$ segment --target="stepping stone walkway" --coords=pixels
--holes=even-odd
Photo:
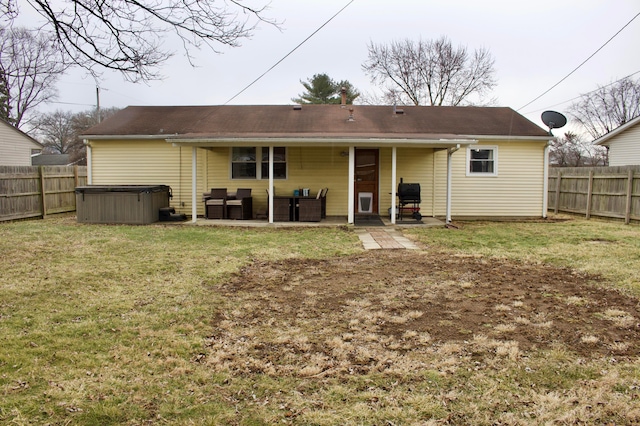
[[[396,229],[376,228],[356,228],[355,230],[364,246],[365,250],[378,249],[418,249],[418,247],[409,239],[403,236],[402,232]]]

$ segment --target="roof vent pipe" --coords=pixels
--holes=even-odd
[[[355,121],[355,119],[353,113],[354,109],[353,108],[349,108],[349,113],[350,111],[349,117],[347,121],[351,122]]]

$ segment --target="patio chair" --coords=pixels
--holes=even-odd
[[[227,217],[230,219],[238,219],[247,220],[252,219],[253,210],[252,203],[251,188],[238,188],[236,194],[235,199],[228,199],[226,203],[227,207]]]
[[[326,197],[328,190],[326,187],[321,190],[321,196],[320,194],[321,202],[321,218],[326,218]]]
[[[319,222],[322,217],[322,188],[317,192],[316,198],[300,198],[298,201],[298,209],[299,221],[312,222]]]
[[[212,188],[210,193],[205,202],[205,217],[208,219],[226,219],[227,201],[227,188]]]

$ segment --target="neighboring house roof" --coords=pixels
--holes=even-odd
[[[144,137],[160,137],[170,140],[206,140],[248,138],[283,138],[352,139],[375,138],[400,139],[439,139],[472,138],[493,136],[503,138],[549,138],[549,133],[510,108],[502,107],[459,107],[405,106],[396,108],[391,106],[329,105],[305,105],[299,106],[285,105],[251,106],[130,106],[83,133],[86,138],[105,139],[113,136]]]
[[[611,140],[612,138],[639,124],[640,124],[640,116],[635,118],[620,126],[599,138],[594,141],[594,144],[604,146],[608,146],[616,140]]]
[[[69,154],[39,154],[39,155],[32,157],[32,165],[35,166],[45,165],[46,166],[67,166],[70,162],[70,158]]]

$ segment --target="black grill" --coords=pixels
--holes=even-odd
[[[422,217],[419,206],[421,202],[420,188],[420,184],[416,183],[403,183],[402,180],[398,187],[397,195],[399,200],[399,219],[402,220],[405,214],[409,214],[414,220],[420,221]]]

